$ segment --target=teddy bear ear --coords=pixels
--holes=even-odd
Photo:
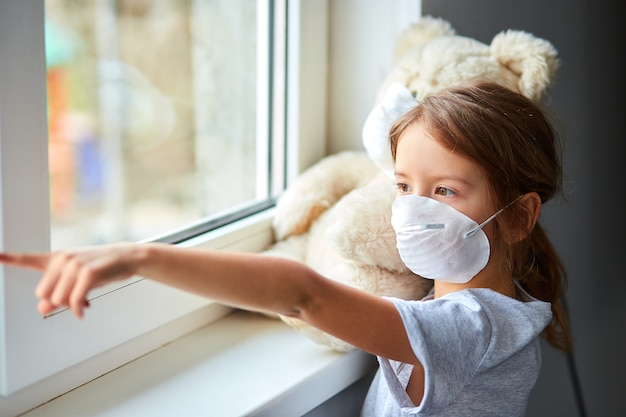
[[[508,69],[518,77],[518,88],[519,92],[529,98],[536,100],[540,99],[547,89],[554,81],[559,64],[557,51],[550,42],[523,31],[509,30],[499,33],[494,37],[490,46],[490,51],[500,64]]]
[[[424,16],[402,31],[396,40],[393,55],[394,62],[398,62],[407,52],[413,48],[424,44],[436,38],[446,36],[451,36],[455,35],[455,31],[452,27],[449,22],[440,18],[429,16]]]

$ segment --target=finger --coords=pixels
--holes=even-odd
[[[50,302],[58,306],[70,307],[69,299],[77,279],[80,269],[80,265],[74,260],[68,260],[70,261],[63,262],[58,273],[58,278],[49,297]]]
[[[68,257],[64,254],[58,254],[49,260],[47,269],[46,269],[42,278],[36,288],[35,291],[36,296],[41,299],[47,299],[49,300],[55,288],[63,270],[63,266],[67,261]]]
[[[0,253],[0,262],[8,265],[39,270],[40,271],[44,271],[47,267],[50,260],[50,254],[15,253]]]
[[[38,310],[41,315],[45,316],[50,314],[55,311],[58,307],[53,304],[50,301],[43,299],[39,301],[38,306]]]
[[[87,295],[94,283],[94,277],[92,271],[87,268],[83,268],[77,278],[69,300],[70,306],[75,316],[82,320],[84,313],[84,308],[89,307],[89,302],[87,299]]]
[[[51,314],[55,312],[61,306],[57,306],[51,303],[50,301],[46,300],[40,300],[38,304],[38,310],[41,315],[46,316]],[[89,300],[84,300],[83,303],[83,307],[85,308],[89,308],[90,304]]]

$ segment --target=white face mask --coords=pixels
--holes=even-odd
[[[412,272],[425,278],[454,283],[465,283],[469,281],[486,266],[490,255],[490,244],[482,228],[504,210],[500,210],[480,224],[448,205],[427,197],[412,195],[405,195],[396,199],[392,208],[392,225],[396,232],[397,247],[404,263]]]

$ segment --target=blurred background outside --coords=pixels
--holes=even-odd
[[[48,96],[51,243],[52,249],[122,240],[144,240],[236,206],[266,197],[259,194],[257,183],[257,2],[253,0],[45,0],[46,10],[45,24]]]

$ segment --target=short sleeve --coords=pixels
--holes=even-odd
[[[413,351],[424,367],[425,373],[425,387],[423,399],[417,410],[424,413],[437,412],[452,403],[470,380],[478,368],[489,347],[491,336],[491,326],[488,316],[476,299],[469,297],[461,300],[443,298],[425,301],[410,301],[390,298],[400,313]]]

